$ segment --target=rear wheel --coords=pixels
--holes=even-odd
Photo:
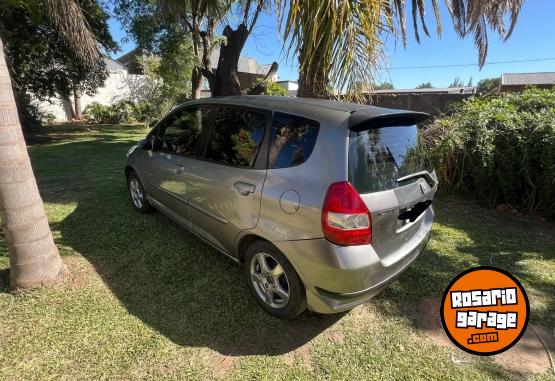
[[[147,199],[146,194],[142,185],[138,177],[135,172],[131,172],[128,176],[128,189],[132,200],[132,204],[135,209],[139,212],[145,214],[154,211],[154,209]]]
[[[298,275],[288,260],[279,250],[269,243],[264,241],[257,241],[250,246],[246,252],[244,266],[248,285],[258,303],[265,311],[274,316],[285,319],[292,319],[296,317],[306,309],[306,295],[304,287]]]

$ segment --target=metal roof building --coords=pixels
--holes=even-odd
[[[520,91],[529,86],[535,86],[541,88],[553,88],[555,85],[555,72],[537,72],[535,73],[504,73],[501,77],[501,91]]]

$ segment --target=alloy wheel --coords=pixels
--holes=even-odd
[[[129,187],[130,192],[133,203],[137,208],[141,209],[143,205],[143,202],[144,196],[139,183],[137,179],[136,178],[132,178],[130,182]]]
[[[290,289],[288,280],[283,268],[275,258],[266,253],[259,253],[254,255],[251,261],[250,268],[251,280],[255,290],[259,297],[268,305],[273,308],[281,308],[288,304],[289,298],[289,291]]]

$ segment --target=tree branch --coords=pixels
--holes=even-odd
[[[201,70],[202,75],[208,80],[209,86],[210,89],[213,90],[216,78],[216,76],[213,71],[214,70],[203,67]]]
[[[278,64],[277,62],[273,62],[268,72],[264,78],[264,79],[251,89],[246,92],[250,95],[259,95],[266,91],[270,82],[271,82],[278,69]]]

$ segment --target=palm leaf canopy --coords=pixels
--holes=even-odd
[[[420,41],[420,27],[426,35],[430,35],[425,17],[426,5],[424,0],[331,0],[277,0],[279,13],[280,27],[283,31],[287,54],[302,51],[300,58],[300,70],[305,70],[317,60],[320,68],[328,73],[331,84],[338,89],[356,92],[358,83],[371,84],[375,73],[383,64],[386,57],[384,53],[384,42],[389,36],[401,37],[403,45],[407,44],[406,13],[410,3],[413,28],[416,40]],[[523,0],[445,0],[456,32],[462,37],[473,35],[478,54],[480,67],[484,66],[488,47],[488,27],[505,40],[510,36],[515,26]],[[430,0],[436,23],[436,33],[440,36],[442,29],[438,0]]]
[[[85,64],[91,66],[97,64],[100,58],[98,43],[88,26],[79,4],[73,0],[40,0],[40,5],[43,6],[45,14],[58,29],[78,58]]]

